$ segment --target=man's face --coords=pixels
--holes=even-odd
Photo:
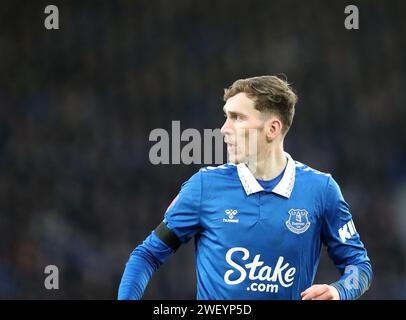
[[[224,140],[227,145],[227,150],[230,162],[235,163],[239,163],[255,159],[252,157],[257,157],[260,152],[266,144],[266,133],[264,128],[265,124],[264,116],[254,107],[254,101],[247,97],[246,93],[239,93],[234,96],[229,98],[223,108],[225,114],[226,120],[220,131],[224,136]]]

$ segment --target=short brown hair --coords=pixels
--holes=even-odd
[[[224,89],[224,101],[227,101],[231,97],[242,92],[246,93],[248,97],[254,100],[255,108],[260,111],[266,111],[277,114],[283,124],[282,129],[283,136],[287,133],[292,123],[295,111],[295,106],[298,100],[298,98],[293,89],[286,81],[276,76],[260,76],[249,78],[236,80],[229,88]]]

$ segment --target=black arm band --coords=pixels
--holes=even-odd
[[[160,239],[167,245],[175,251],[177,250],[182,243],[179,239],[166,225],[163,220],[155,230],[155,232]]]

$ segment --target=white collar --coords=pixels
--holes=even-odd
[[[286,167],[285,171],[281,180],[274,188],[272,192],[287,198],[289,198],[292,192],[295,180],[295,176],[296,166],[294,161],[289,154],[285,152],[285,157],[286,155],[288,161]],[[248,195],[259,192],[264,190],[262,186],[258,182],[249,169],[245,163],[241,163],[237,165],[237,170],[239,178],[246,193]]]

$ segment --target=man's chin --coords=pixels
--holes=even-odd
[[[228,162],[230,163],[237,164],[241,163],[241,159],[240,159],[235,155],[230,155],[229,153],[228,158]]]

